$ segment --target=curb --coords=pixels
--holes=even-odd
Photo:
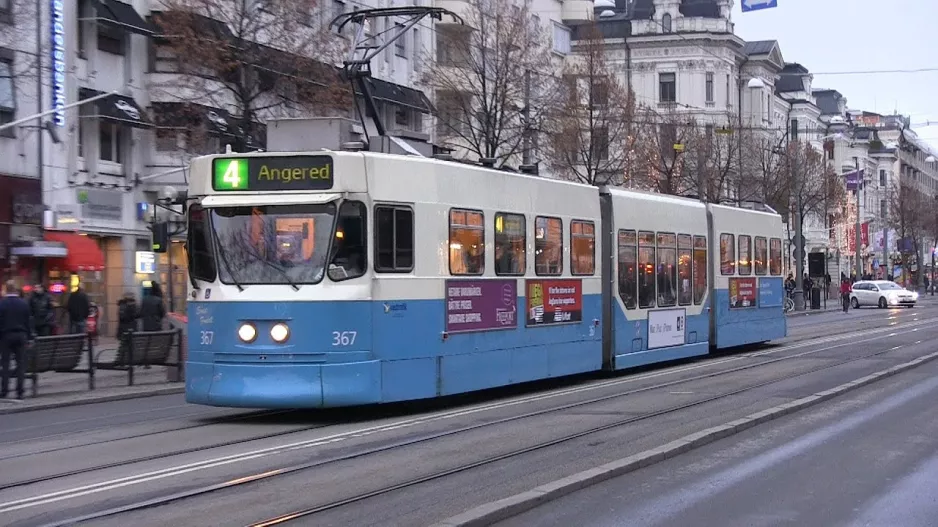
[[[432,527],[482,527],[512,517],[535,508],[543,504],[582,489],[637,470],[733,435],[763,423],[815,405],[880,380],[914,368],[938,358],[938,351],[913,360],[815,394],[759,412],[731,422],[688,435],[664,445],[563,478],[522,493],[482,505],[441,521]]]
[[[10,405],[6,407],[0,407],[0,415],[19,413],[58,408],[63,408],[84,405],[142,398],[165,395],[171,395],[185,392],[185,386],[174,386],[158,388],[150,391],[118,394],[103,395],[99,397],[92,397],[84,399],[43,403],[32,405]]]

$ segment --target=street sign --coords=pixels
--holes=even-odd
[[[772,8],[776,8],[778,5],[778,0],[742,0],[742,13]]]

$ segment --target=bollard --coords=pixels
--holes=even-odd
[[[184,382],[185,378],[185,374],[184,367],[187,356],[187,316],[179,313],[168,313],[167,318],[172,329],[180,330],[180,337],[177,360],[180,366],[167,368],[167,382]]]

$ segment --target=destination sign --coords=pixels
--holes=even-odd
[[[333,187],[333,159],[329,156],[310,156],[245,157],[241,158],[217,158],[213,160],[213,189],[217,191],[243,191],[328,190]]]

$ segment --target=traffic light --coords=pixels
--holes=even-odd
[[[152,251],[156,253],[165,253],[169,244],[169,239],[168,222],[160,222],[158,223],[154,223],[152,227]]]

